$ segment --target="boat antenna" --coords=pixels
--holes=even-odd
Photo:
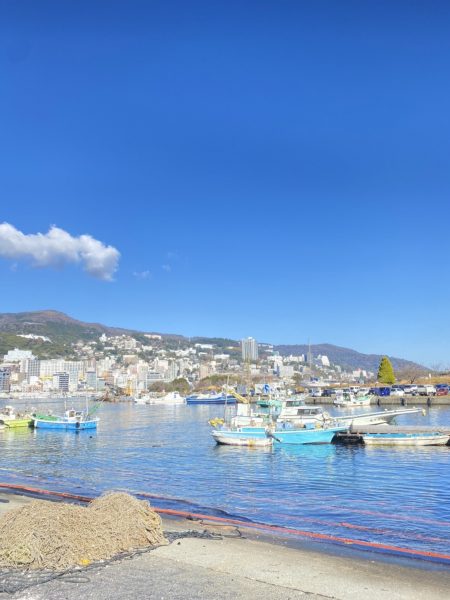
[[[312,358],[311,347],[310,338],[308,338],[308,348],[309,346],[308,355],[309,364],[310,374],[310,379],[312,382]]]
[[[227,401],[228,399],[229,381],[229,374],[227,374],[227,379],[225,391],[224,393],[225,393],[224,412],[224,422],[226,418]]]

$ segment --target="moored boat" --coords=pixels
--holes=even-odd
[[[313,444],[324,444],[331,443],[336,433],[346,430],[346,427],[305,427],[303,428],[289,428],[283,429],[277,428],[268,431],[268,435],[273,438],[275,443],[283,445],[286,444],[296,445]]]
[[[384,445],[407,446],[418,446],[441,445],[447,444],[449,440],[449,435],[436,431],[434,432],[401,432],[379,433],[367,433],[362,436],[365,445]]]
[[[267,436],[265,428],[243,427],[233,429],[229,428],[220,428],[212,430],[212,436],[217,443],[223,445],[257,447],[268,447],[272,445],[273,439]]]
[[[277,418],[277,423],[289,423],[295,426],[304,427],[311,425],[318,427],[323,427],[325,423],[331,421],[331,416],[320,406],[303,404],[304,402],[295,398],[282,401],[282,407]]]
[[[334,405],[340,407],[370,406],[371,401],[371,396],[367,395],[355,395],[350,392],[346,392],[341,394],[338,394],[333,402]]]
[[[176,391],[170,392],[161,397],[148,397],[146,403],[151,404],[161,404],[165,405],[184,404],[186,400],[184,396],[182,396]]]
[[[188,405],[199,404],[236,404],[236,399],[233,395],[227,394],[221,392],[219,393],[200,393],[191,395],[186,398],[186,402]]]
[[[12,406],[5,406],[3,410],[0,414],[0,421],[5,427],[10,428],[20,428],[27,427],[31,426],[33,422],[31,417],[27,415],[22,415],[16,412]]]
[[[33,419],[31,418],[18,418],[14,419],[10,419],[4,420],[2,421],[6,428],[22,428],[31,427],[33,423]]]
[[[74,430],[76,431],[88,429],[96,429],[99,420],[97,417],[93,417],[87,413],[70,409],[65,412],[63,416],[46,415],[34,416],[33,419],[33,423],[35,428],[64,430]]]
[[[281,445],[288,444],[292,445],[315,444],[322,444],[331,443],[336,433],[341,431],[345,431],[347,427],[316,427],[312,426],[302,427],[295,427],[288,423],[284,423],[280,425],[274,423],[270,426],[251,426],[235,427],[219,424],[213,429],[212,434],[217,443],[229,445],[270,445],[263,442],[264,438],[268,438],[272,440],[274,445]]]
[[[133,397],[133,402],[136,404],[141,405],[148,404],[150,400],[150,395],[148,394],[143,394],[145,395],[137,396]]]
[[[350,428],[357,428],[364,425],[379,425],[392,423],[396,417],[400,416],[424,413],[424,410],[419,408],[401,408],[397,409],[378,411],[367,413],[355,414],[333,417],[335,422],[340,425],[346,425]]]

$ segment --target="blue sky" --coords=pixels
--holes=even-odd
[[[0,5],[0,199],[0,219],[24,234],[46,233],[53,224],[76,239],[84,233],[121,253],[112,282],[89,274],[83,261],[54,260],[51,266],[37,266],[34,257],[0,255],[1,312],[54,308],[81,319],[162,332],[233,337],[249,336],[276,343],[330,342],[368,352],[387,353],[431,364],[450,365],[448,248],[450,173],[450,4],[446,2],[261,1],[257,2],[47,1],[3,1]]]

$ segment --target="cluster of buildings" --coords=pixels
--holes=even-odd
[[[38,393],[90,391],[101,392],[109,388],[132,396],[146,391],[155,383],[168,383],[182,377],[192,385],[212,375],[250,373],[254,381],[281,380],[289,384],[319,376],[323,382],[362,380],[373,375],[360,370],[349,374],[331,363],[327,356],[298,355],[282,356],[269,344],[260,344],[252,337],[241,340],[240,346],[228,346],[212,343],[191,342],[185,338],[164,338],[158,335],[144,335],[137,338],[129,335],[107,336],[103,334],[97,340],[75,342],[70,348],[73,359],[58,358],[43,360],[34,356],[31,350],[10,349],[4,356],[0,369],[0,392]]]

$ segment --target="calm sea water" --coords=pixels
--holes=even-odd
[[[277,447],[273,449],[253,449],[216,446],[210,435],[209,418],[222,415],[223,407],[190,406],[140,406],[129,404],[104,404],[99,413],[101,421],[97,432],[65,432],[38,430],[0,431],[0,481],[80,494],[93,495],[112,488],[159,496],[151,500],[154,506],[218,514],[225,513],[241,518],[336,536],[450,555],[450,447],[384,448],[333,445]],[[419,424],[450,424],[450,408],[431,408],[425,417],[418,415],[400,418],[398,423]],[[45,404],[56,412],[56,405]]]

